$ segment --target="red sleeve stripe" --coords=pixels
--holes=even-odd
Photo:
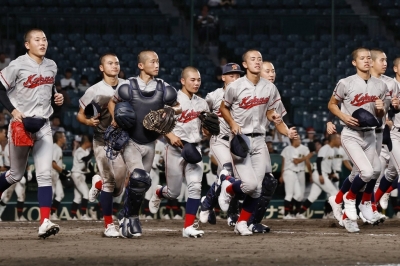
[[[269,105],[271,106],[275,104],[277,102],[281,100],[280,98],[278,99],[277,99],[271,104]]]
[[[342,100],[345,98],[340,97],[335,91],[335,95]]]
[[[86,107],[86,106],[82,101],[80,98],[79,101],[82,105]]]
[[[10,85],[9,84],[2,74],[1,70],[0,73],[0,75],[7,85],[9,89],[10,87]]]

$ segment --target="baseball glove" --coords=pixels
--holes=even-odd
[[[155,131],[160,134],[166,134],[172,131],[176,124],[175,114],[175,110],[173,108],[169,107],[165,107],[165,108],[157,110],[158,111],[152,111],[145,116],[143,120],[143,125],[146,129],[150,130]]]
[[[106,155],[110,160],[114,160],[118,155],[121,150],[128,144],[129,140],[129,135],[126,131],[121,129],[122,128],[115,128],[111,126],[109,126],[105,132],[104,134],[104,138],[105,144],[104,148],[106,151]]]
[[[17,121],[13,121],[11,125],[12,135],[12,139],[14,146],[33,146],[33,141],[30,133],[26,131],[22,122]]]
[[[204,111],[203,111],[198,116],[201,121],[201,124],[203,128],[210,132],[211,135],[219,135],[220,133],[220,122],[218,117],[216,114]]]

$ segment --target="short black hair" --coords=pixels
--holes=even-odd
[[[63,136],[61,135],[66,133],[62,131],[56,131],[53,136],[53,143],[57,143],[58,141],[58,140]]]
[[[71,68],[66,68],[65,73],[72,73],[73,72]]]
[[[102,54],[99,59],[99,64],[102,65],[104,57],[109,56],[113,56],[117,57],[118,56],[114,53],[110,52],[105,52],[107,53]]]
[[[26,32],[24,35],[24,42],[28,42],[29,41],[28,39],[29,35],[33,32],[39,31],[40,32],[45,32],[41,29],[37,28],[34,28],[30,29],[27,31]]]
[[[80,80],[88,80],[88,76],[86,75],[81,75]]]

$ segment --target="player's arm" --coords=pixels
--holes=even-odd
[[[1,81],[0,84],[0,102],[11,114],[16,121],[22,122],[22,118],[26,117],[14,107],[9,98],[7,94],[7,91]]]
[[[298,164],[306,161],[310,159],[313,155],[313,153],[309,153],[309,154],[303,157],[299,158],[295,158],[293,159],[293,163],[297,165]]]
[[[232,133],[236,135],[237,134],[241,134],[241,129],[239,125],[235,122],[230,113],[230,109],[227,105],[226,107],[224,100],[223,102],[222,100],[220,108],[221,114],[224,119],[228,124],[230,127]]]
[[[108,110],[112,118],[111,126],[112,125],[114,127],[118,127],[118,126],[114,119],[114,113],[116,102],[116,98],[114,97],[112,97],[109,102],[108,105]]]
[[[350,171],[352,171],[352,166],[349,160],[343,160],[343,164],[346,168],[347,169]]]
[[[324,184],[324,179],[322,175],[322,169],[321,165],[323,158],[324,157],[317,157],[316,163],[317,167],[317,171],[319,175],[319,180],[321,184]]]
[[[96,117],[88,118],[87,119],[85,113],[84,115],[84,110],[81,106],[79,110],[79,111],[76,117],[78,121],[82,124],[89,126],[94,127],[98,126],[99,122],[99,120],[98,118],[100,114]]]
[[[63,169],[60,167],[59,167],[55,161],[52,161],[52,166],[54,170],[55,170],[59,173],[61,173]]]
[[[288,128],[285,122],[282,120],[279,124],[275,123],[275,126],[279,133],[288,137],[291,139],[295,139],[298,137],[297,132],[295,127]],[[269,110],[267,113],[267,119],[270,121],[274,121],[273,115],[274,117],[275,113],[276,115],[275,110]]]
[[[305,162],[308,172],[311,176],[312,173],[312,168],[311,164],[310,159],[313,155],[313,153],[309,153],[312,155],[306,159]]]
[[[330,112],[328,113],[327,122],[327,132],[328,134],[332,134],[337,133],[335,124],[333,122],[335,116],[334,116],[332,112]]]
[[[281,156],[282,158],[281,170],[281,174],[279,180],[279,181],[282,185],[284,182],[283,178],[284,168],[285,160],[283,156]]]
[[[340,110],[338,106],[340,103],[340,101],[333,95],[330,100],[328,104],[328,108],[330,112],[344,122],[346,125],[351,126],[359,126],[358,121],[357,119],[352,117],[352,116],[345,114],[342,112]]]
[[[183,142],[182,144],[181,139],[172,132],[169,133],[165,135],[168,139],[171,145],[176,146],[183,148]]]

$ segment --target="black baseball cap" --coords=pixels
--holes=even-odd
[[[356,118],[360,127],[376,127],[381,125],[379,121],[373,114],[366,110],[362,108],[360,108],[358,109],[352,113],[352,117]]]
[[[241,69],[239,65],[235,63],[228,63],[222,67],[222,75],[230,74],[231,73],[235,73],[242,74],[244,73]]]

